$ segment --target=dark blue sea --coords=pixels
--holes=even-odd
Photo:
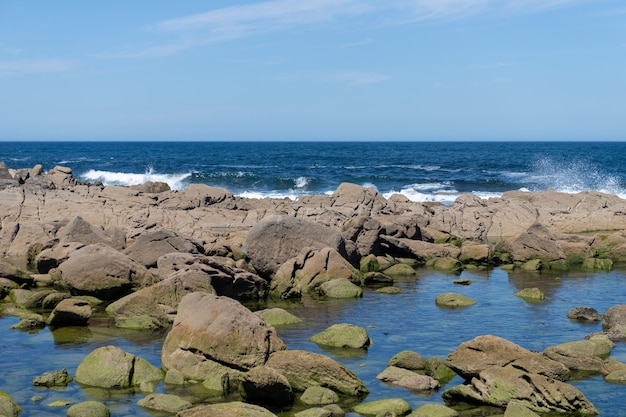
[[[0,160],[12,168],[28,167],[41,163],[46,171],[57,165],[69,166],[78,179],[110,185],[134,185],[149,180],[167,182],[172,189],[183,189],[194,182],[225,188],[237,195],[251,198],[278,197],[296,198],[303,195],[332,193],[341,182],[349,182],[375,188],[385,196],[399,192],[414,201],[438,201],[449,205],[461,194],[472,193],[485,198],[498,196],[510,190],[579,192],[585,190],[597,190],[626,197],[626,143],[608,142],[361,142],[0,142]]]
[[[205,142],[138,143],[63,142],[18,143],[0,142],[0,160],[12,168],[29,167],[41,162],[47,171],[56,165],[69,166],[80,180],[110,184],[137,184],[147,180],[168,182],[173,189],[183,189],[193,182],[228,188],[237,195],[259,198],[268,196],[297,198],[302,195],[331,193],[344,181],[375,187],[381,194],[401,193],[416,201],[439,201],[450,205],[459,194],[474,193],[482,197],[498,196],[509,190],[543,191],[549,189],[570,192],[594,189],[626,197],[626,143],[416,143],[331,143]],[[284,302],[271,301],[253,308],[282,307],[303,319],[303,323],[276,329],[289,349],[302,349],[328,355],[353,370],[372,392],[365,401],[394,397],[405,399],[414,409],[426,403],[443,403],[440,392],[463,382],[458,376],[438,391],[414,393],[375,379],[393,355],[406,349],[443,359],[463,342],[485,333],[503,337],[528,349],[542,351],[552,345],[585,339],[589,333],[602,331],[601,322],[583,323],[568,320],[567,311],[585,305],[602,313],[612,306],[626,303],[626,270],[589,272],[531,273],[498,269],[462,272],[461,277],[473,282],[468,287],[453,284],[460,276],[424,269],[416,275],[396,283],[404,292],[397,295],[382,294],[365,287],[363,299]],[[67,407],[51,408],[52,401],[103,401],[116,416],[160,417],[136,404],[146,393],[103,391],[71,383],[67,388],[42,389],[32,386],[33,377],[65,367],[72,376],[81,360],[92,350],[103,345],[116,345],[160,367],[160,351],[165,334],[121,331],[102,315],[87,328],[44,329],[32,334],[9,329],[19,319],[5,314],[0,300],[0,391],[9,393],[23,408],[21,416],[65,416]],[[591,400],[603,416],[626,416],[626,385],[609,384],[599,375],[570,381]],[[365,327],[374,343],[369,349],[353,351],[325,350],[309,341],[310,337],[335,323],[349,323]],[[453,291],[475,298],[477,304],[466,309],[443,309],[434,304],[437,294]],[[514,296],[516,290],[538,286],[545,294],[545,300],[533,304]],[[202,392],[177,390],[159,383],[157,393],[176,393],[194,401],[203,401]],[[618,342],[610,357],[626,363],[626,343]],[[296,409],[279,413],[280,417],[291,417]],[[349,417],[359,416],[347,408]]]

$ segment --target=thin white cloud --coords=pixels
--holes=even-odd
[[[71,70],[75,65],[74,61],[60,60],[24,60],[4,61],[0,61],[0,78],[6,78],[20,76],[28,74],[65,72]]]
[[[208,43],[232,40],[260,34],[309,28],[322,24],[331,23],[342,25],[350,18],[350,23],[362,28],[407,24],[428,20],[465,18],[473,16],[510,16],[521,14],[534,13],[584,2],[592,0],[384,0],[309,0],[305,1],[283,0],[270,0],[248,4],[226,7],[192,15],[161,21],[145,28],[150,32],[175,36],[178,40],[165,40],[162,45],[152,45],[136,52],[100,56],[137,57],[146,57],[170,55]]]
[[[329,78],[334,81],[338,81],[345,82],[351,85],[361,85],[378,83],[386,81],[391,79],[391,77],[386,75],[380,74],[371,73],[355,72],[339,72],[339,73],[330,74]]]

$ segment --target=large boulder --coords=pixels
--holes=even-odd
[[[399,417],[408,415],[412,410],[410,404],[406,401],[400,398],[390,398],[362,403],[353,407],[353,410],[358,413],[367,417],[374,417],[390,415]]]
[[[131,245],[127,247],[124,253],[132,259],[148,268],[156,267],[158,258],[166,254],[173,252],[178,252],[196,254],[203,253],[204,249],[201,243],[172,231],[163,229],[156,231],[143,233],[136,238]]]
[[[313,248],[305,248],[298,256],[286,261],[279,267],[270,283],[270,291],[282,298],[296,298],[306,294],[318,292],[320,286],[329,281],[342,278],[361,285],[361,276],[358,270],[351,265],[342,255],[332,248],[326,247],[317,250]]]
[[[368,217],[382,209],[386,205],[386,201],[382,195],[378,193],[375,189],[351,183],[344,182],[339,185],[331,197],[331,206],[333,210],[339,212],[349,218],[355,215],[366,216]]]
[[[81,248],[70,255],[68,259],[59,266],[62,275],[63,281],[73,294],[94,296],[101,299],[108,300],[114,299],[127,293],[132,289],[153,281],[152,275],[146,268],[132,260],[121,252],[103,244],[92,244]]]
[[[288,260],[299,256],[305,248],[312,248],[318,250],[328,247],[332,248],[353,265],[357,264],[353,247],[348,248],[344,239],[338,231],[323,225],[295,218],[275,215],[266,217],[251,228],[246,237],[245,246],[252,264],[261,276],[268,279],[274,276],[279,267]]]
[[[8,417],[17,417],[22,410],[20,406],[14,402],[10,395],[0,391],[0,415]]]
[[[162,350],[162,364],[165,369],[175,368],[184,373],[189,366],[196,366],[201,362],[209,360],[237,370],[247,370],[264,364],[272,353],[286,349],[285,345],[278,337],[274,328],[266,324],[261,318],[233,299],[200,292],[187,294],[181,301],[173,325],[164,342]],[[196,358],[196,362],[191,365],[190,357]]]
[[[35,260],[37,269],[39,273],[44,274],[49,273],[51,269],[56,268],[61,264],[67,260],[72,253],[85,246],[85,244],[80,242],[69,242],[65,243],[61,243],[50,247],[45,248],[37,255]]]
[[[550,359],[539,353],[531,351],[497,336],[485,335],[463,343],[445,359],[445,364],[466,380],[469,381],[473,378],[478,377],[482,370],[492,367],[502,367],[510,365],[529,373],[534,373],[558,380],[564,381],[568,379],[570,375],[569,369],[561,363]]]
[[[119,348],[114,346],[105,346],[96,349],[90,353],[81,361],[76,370],[75,379],[78,383],[90,386],[105,388],[117,388],[121,389],[140,385],[147,382],[154,382],[162,380],[163,374],[161,370],[152,365],[146,360],[126,352]]]
[[[481,371],[477,377],[471,379],[470,383],[447,389],[442,395],[446,404],[451,405],[462,403],[481,404],[504,408],[511,400],[519,400],[531,410],[540,413],[567,413],[579,415],[597,415],[598,411],[590,401],[575,387],[566,383],[534,373],[529,373],[518,368],[513,363],[503,367],[499,366],[493,366]]]
[[[626,304],[613,306],[606,310],[603,316],[602,321],[602,325],[603,329],[607,332],[618,333],[622,335],[622,336],[626,336]]]
[[[365,386],[354,373],[347,368],[328,357],[323,355],[299,350],[284,350],[273,353],[265,365],[275,369],[287,378],[294,391],[303,392],[311,386],[320,386],[329,388],[338,393],[356,397],[363,397],[369,392]]]
[[[461,249],[454,245],[450,244],[437,244],[425,241],[401,238],[385,235],[381,235],[380,240],[386,249],[387,253],[400,257],[408,257],[423,263],[430,259],[437,258],[458,258],[461,253]]]

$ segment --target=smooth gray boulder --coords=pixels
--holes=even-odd
[[[205,252],[202,243],[190,238],[169,230],[162,229],[157,231],[142,233],[125,249],[124,253],[132,259],[148,268],[156,267],[158,258],[171,252],[177,252],[195,254],[201,254]]]
[[[58,303],[47,319],[48,325],[52,327],[75,326],[86,326],[93,313],[92,309],[89,303],[85,300],[77,298],[67,298]]]
[[[275,414],[263,407],[238,401],[234,401],[232,402],[197,406],[177,413],[177,417],[277,417]]]
[[[280,406],[289,405],[293,403],[294,396],[292,388],[287,378],[274,369],[263,365],[253,368],[243,375],[240,382],[240,392],[245,400],[255,404],[273,406]]]
[[[112,300],[124,295],[134,288],[153,282],[154,278],[148,270],[122,253],[104,244],[92,244],[81,248],[71,254],[58,268],[61,272],[63,281],[73,294],[80,295],[89,295],[106,300]]]

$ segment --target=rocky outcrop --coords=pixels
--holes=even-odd
[[[512,365],[507,365],[503,367],[493,366],[483,370],[467,384],[448,389],[442,395],[446,404],[471,403],[477,403],[504,408],[513,400],[521,401],[530,410],[540,413],[566,413],[582,415],[597,415],[598,411],[588,399],[575,387],[566,383],[539,374],[526,372]]]
[[[157,260],[162,256],[173,252],[177,252],[195,254],[201,254],[205,252],[201,242],[197,242],[190,238],[184,237],[173,231],[163,229],[156,231],[143,233],[136,238],[132,244],[123,252],[130,258],[148,268],[152,268],[157,266]]]
[[[568,379],[570,375],[568,368],[556,361],[550,359],[539,353],[533,352],[502,338],[496,336],[484,335],[463,343],[445,359],[445,364],[468,381],[479,376],[480,371],[492,367],[503,367],[509,365],[526,372],[539,374],[549,378],[564,381]]]

